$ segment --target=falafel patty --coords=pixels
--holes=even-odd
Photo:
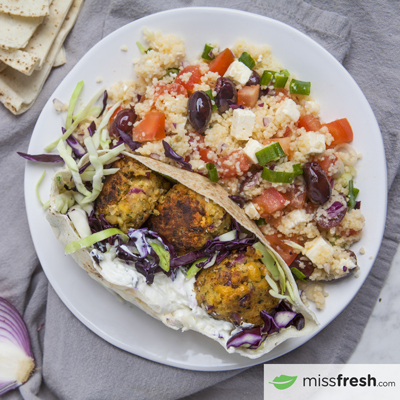
[[[121,168],[118,172],[107,177],[104,183],[102,191],[96,200],[95,208],[97,214],[104,214],[107,221],[114,225],[118,225],[122,232],[127,233],[130,228],[140,228],[153,211],[156,204],[161,195],[165,194],[170,187],[170,183],[166,180],[132,158],[126,156],[112,164],[112,168]]]
[[[256,326],[262,326],[264,323],[260,315],[261,310],[271,311],[278,305],[280,300],[274,297],[269,294],[270,286],[265,278],[266,274],[270,274],[264,264],[259,260],[261,257],[260,253],[250,246],[243,252],[239,252],[233,253],[219,264],[201,271],[198,275],[195,284],[196,297],[198,304],[202,306],[210,316],[218,320],[225,320],[240,326],[242,322],[250,323]]]
[[[208,241],[230,230],[231,222],[231,217],[222,207],[210,200],[181,184],[177,184],[170,189],[166,195],[161,197],[156,207],[155,213],[149,218],[148,222],[149,228],[159,233],[172,244],[179,255],[200,249]]]

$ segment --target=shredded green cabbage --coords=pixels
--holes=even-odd
[[[257,250],[259,250],[262,254],[262,261],[267,268],[268,270],[276,281],[279,280],[279,272],[277,267],[276,266],[276,261],[268,250],[261,242],[257,242],[252,246]]]
[[[67,130],[71,125],[74,111],[76,103],[84,85],[84,81],[80,81],[76,86],[71,97],[69,104],[65,126]]]
[[[209,258],[205,257],[198,260],[193,263],[187,272],[186,277],[186,279],[189,279],[196,275],[202,268],[197,267],[198,264],[204,262]]]
[[[75,200],[71,192],[63,192],[65,193],[58,194],[55,198],[54,205],[54,209],[58,212],[62,214],[66,214],[66,213],[70,207],[71,207],[75,204]]]
[[[41,200],[39,192],[39,188],[40,184],[42,181],[46,173],[46,172],[45,170],[39,179],[36,185],[36,194],[39,202],[42,207],[43,207],[43,202]]]
[[[95,233],[83,239],[76,241],[70,243],[65,246],[65,255],[71,254],[81,249],[89,247],[98,242],[108,238],[115,235],[120,235],[125,243],[129,240],[128,236],[123,233],[123,232],[116,228],[111,228]]]
[[[83,184],[82,180],[80,176],[78,167],[74,159],[68,153],[63,140],[60,140],[57,146],[57,149],[60,155],[70,170],[77,189],[79,192],[86,196],[90,196],[91,192],[87,190],[85,186]]]
[[[99,159],[102,164],[105,165],[126,149],[125,146],[125,144],[122,144],[116,147],[115,147],[109,151],[107,153],[100,156]]]
[[[86,148],[89,154],[89,159],[91,164],[95,169],[95,173],[93,177],[92,185],[93,189],[92,193],[86,198],[82,200],[82,204],[93,202],[97,198],[101,191],[103,186],[102,180],[103,174],[103,165],[99,159],[98,154],[91,136],[87,136],[84,141]]]
[[[99,144],[102,142],[104,143],[105,141],[110,139],[109,134],[108,136],[108,131],[107,129],[106,136],[103,137],[102,133],[103,129],[107,126],[110,119],[116,109],[120,106],[122,102],[120,101],[115,104],[115,105],[111,107],[103,117],[101,122],[97,128],[96,131],[92,137],[95,144],[96,148],[99,148]]]
[[[81,175],[82,182],[83,181],[91,181],[95,175],[95,170],[85,170]],[[111,168],[103,170],[103,175],[105,176],[114,174],[119,171],[119,168]]]
[[[60,140],[65,140],[71,135],[78,125],[82,121],[87,118],[93,105],[104,92],[104,88],[101,88],[95,95],[88,103],[81,112],[78,113],[75,120],[74,121],[64,134],[55,141],[47,146],[46,146],[44,151],[49,152],[56,148]]]
[[[170,269],[170,253],[157,243],[153,242],[150,242],[150,245],[159,257],[159,265],[164,271],[168,272]]]

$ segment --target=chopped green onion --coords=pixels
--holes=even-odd
[[[65,127],[67,130],[70,126],[72,122],[72,118],[75,106],[78,98],[82,90],[84,85],[84,81],[80,81],[76,86],[71,97],[69,104],[69,106],[66,119]]]
[[[356,198],[359,192],[359,189],[353,187],[353,180],[350,180],[349,183],[349,188],[348,199],[347,203],[349,211],[353,209],[355,207],[356,203]]]
[[[285,156],[285,154],[279,142],[274,142],[255,153],[255,154],[260,165],[264,165],[269,162],[277,159],[281,157]]]
[[[274,88],[284,88],[290,75],[290,73],[285,69],[283,70],[282,70],[278,73],[275,74],[275,81]]]
[[[311,82],[306,82],[294,79],[292,79],[289,86],[290,86],[290,94],[309,95],[310,93],[311,86]]]
[[[144,52],[147,53],[152,50],[154,50],[150,47]]]
[[[212,90],[211,89],[204,92],[210,97],[212,104],[212,110],[214,111],[218,109],[218,108],[215,103],[215,100],[212,94]]]
[[[208,171],[208,176],[211,182],[218,182],[219,179],[217,170],[215,164],[211,162],[210,162],[206,164],[206,167]]]
[[[159,265],[164,271],[168,272],[170,269],[170,253],[157,243],[153,242],[150,243],[150,244],[154,251],[155,251],[159,258]]]
[[[238,60],[239,61],[246,65],[248,68],[253,69],[255,65],[255,61],[254,60],[249,53],[245,52],[244,51]]]
[[[301,166],[301,164],[294,164],[293,167],[293,172],[295,176],[299,176],[303,174],[303,170]]]
[[[291,267],[293,268],[290,268],[292,273],[295,278],[303,281],[307,281],[307,279],[305,275],[300,270],[295,267]]]
[[[211,53],[213,55],[211,56],[210,57],[210,53],[213,49],[213,47],[209,44],[205,44],[205,46],[202,54],[201,57],[206,60],[210,61],[214,59],[215,57],[215,55]]]
[[[271,81],[274,77],[276,73],[275,71],[265,70],[262,75],[261,77],[260,84],[262,86],[267,86],[269,85]]]
[[[141,53],[143,54],[147,51],[146,50],[141,44],[138,40],[136,43]]]
[[[39,179],[36,185],[36,194],[39,202],[42,207],[43,207],[43,202],[41,200],[39,192],[39,188],[40,184],[42,181],[46,173],[46,172],[45,170]]]
[[[190,268],[188,270],[186,275],[186,279],[189,279],[196,275],[202,268],[197,267],[198,264],[204,262],[209,258],[206,257],[204,258],[202,258],[194,262]]]
[[[179,68],[168,68],[167,71],[167,75],[176,74],[178,75],[180,72]]]
[[[95,233],[80,240],[76,241],[70,243],[65,246],[65,255],[71,254],[81,249],[89,247],[98,242],[108,238],[115,235],[120,235],[125,243],[129,240],[128,236],[123,233],[123,232],[116,228],[111,228]]]
[[[282,172],[272,170],[268,169],[270,168],[264,167],[261,177],[265,180],[270,182],[277,183],[292,183],[294,179],[295,175],[294,173]]]
[[[269,275],[270,274],[267,274],[266,273],[265,278],[267,281],[272,290],[273,290],[278,293],[279,293],[279,289],[277,284],[276,283]]]
[[[266,222],[264,218],[261,218],[257,220],[256,223],[257,226],[261,226],[266,225]]]
[[[278,280],[280,275],[278,269],[276,265],[276,261],[269,251],[268,250],[261,242],[258,242],[253,245],[254,248],[262,253],[262,259],[261,259],[263,263],[271,274],[274,279]]]

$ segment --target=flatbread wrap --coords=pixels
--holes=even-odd
[[[252,358],[259,358],[287,339],[312,333],[318,326],[315,316],[302,302],[292,274],[281,258],[268,245],[258,228],[230,198],[226,191],[203,176],[186,171],[150,158],[136,155],[125,151],[115,156],[115,150],[93,153],[88,146],[89,154],[83,156],[77,165],[81,172],[82,183],[78,183],[72,178],[77,176],[72,168],[66,168],[56,174],[52,183],[50,205],[46,216],[57,238],[74,259],[92,278],[172,329],[194,330],[218,342],[229,352]],[[77,186],[84,185],[85,175],[82,170],[90,159],[91,164],[87,169],[92,191],[86,196],[78,192]],[[101,162],[106,167],[102,172],[110,171],[104,182],[95,180]],[[60,155],[66,157],[59,144]]]

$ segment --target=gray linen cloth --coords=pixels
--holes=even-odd
[[[19,389],[5,395],[3,399],[176,399],[185,397],[189,399],[239,399],[244,395],[259,399],[263,397],[263,365],[239,371],[217,372],[197,372],[182,370],[155,363],[125,352],[109,344],[93,333],[77,320],[63,304],[48,283],[36,256],[30,236],[24,205],[23,178],[25,162],[16,155],[16,151],[26,151],[34,125],[44,104],[57,86],[78,60],[96,43],[110,32],[131,21],[161,10],[191,6],[216,6],[234,8],[253,12],[280,20],[306,33],[332,53],[351,73],[367,97],[377,117],[385,143],[389,175],[389,214],[383,243],[377,260],[365,284],[352,302],[337,319],[305,345],[273,362],[286,363],[333,363],[346,362],[359,340],[386,276],[397,245],[400,232],[400,215],[399,198],[400,190],[399,159],[396,155],[400,145],[397,112],[399,99],[400,25],[396,22],[400,12],[400,2],[363,0],[354,1],[338,0],[334,2],[327,0],[264,0],[242,1],[214,0],[172,0],[168,2],[151,0],[123,0],[104,1],[86,0],[77,22],[66,42],[67,64],[53,71],[33,107],[20,117],[13,116],[4,107],[0,109],[1,220],[0,247],[0,295],[12,302],[23,315],[28,327],[37,364],[37,368],[30,380]]]

